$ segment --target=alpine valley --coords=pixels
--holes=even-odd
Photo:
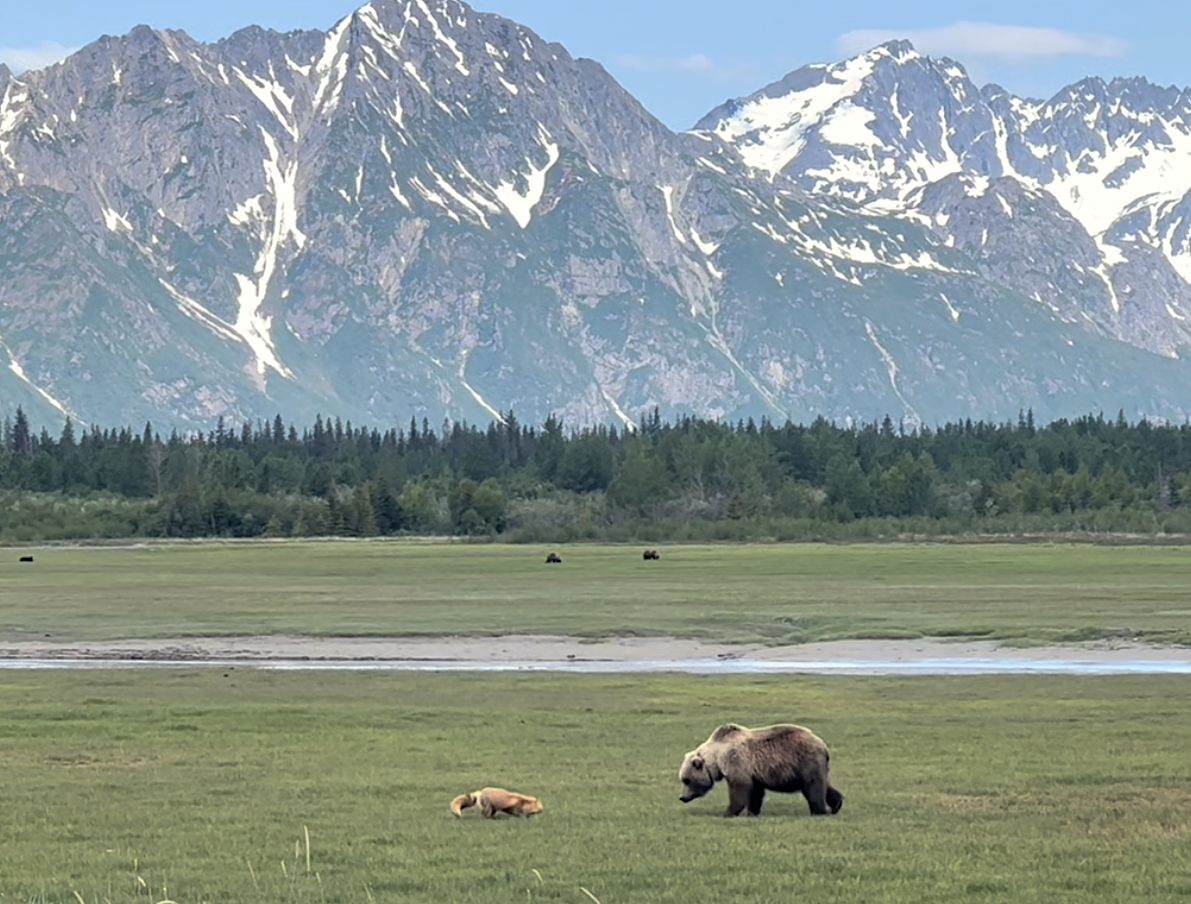
[[[1029,408],[1040,421],[1092,413],[1173,420],[1191,417],[1191,92],[1135,80],[1084,80],[1041,102],[974,85],[958,62],[927,57],[898,41],[835,65],[807,67],[710,113],[690,132],[670,132],[592,60],[578,59],[519,25],[452,0],[375,0],[323,33],[246,29],[212,45],[146,27],[98,40],[48,69],[14,74],[0,64],[0,414],[23,408],[34,422],[211,429],[217,419],[313,421],[316,413],[370,425],[404,424],[410,417],[485,423],[513,410],[521,422],[635,423],[647,412],[729,419],[937,422],[959,419],[1010,420]]]

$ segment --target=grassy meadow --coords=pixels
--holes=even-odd
[[[0,670],[0,904],[534,902],[984,902],[1169,901],[1191,898],[1191,680],[1186,676],[1013,676],[896,678],[324,672],[189,667],[160,669]],[[560,633],[591,637],[630,632],[770,644],[852,637],[985,637],[1023,644],[1117,636],[1191,644],[1191,611],[1186,578],[1191,548],[1045,545],[784,545],[663,547],[661,562],[643,563],[639,547],[559,546],[563,565],[544,566],[546,547],[388,542],[284,542],[69,548],[0,551],[0,645],[22,639],[92,640],[275,633],[321,635]],[[847,797],[840,816],[812,820],[801,797],[769,795],[762,819],[723,820],[726,789],[684,807],[676,774],[683,754],[729,719],[755,725],[794,720],[816,729],[832,747],[835,782]],[[453,795],[495,783],[541,796],[547,811],[529,820],[453,818],[446,807]]]
[[[1191,645],[1190,547],[1051,544],[722,545],[663,547],[661,562],[642,562],[639,546],[582,545],[557,547],[374,541],[161,544],[120,548],[74,547],[0,550],[0,641],[26,639],[93,640],[281,633],[326,636],[554,633],[590,637],[617,634],[671,635],[734,642],[792,643],[839,638],[980,637],[1020,644],[1122,637]],[[548,550],[560,551],[563,565],[543,565]],[[19,554],[33,552],[33,565],[18,563]]]
[[[188,667],[184,669],[0,672],[0,757],[0,902],[55,904],[249,902],[635,902],[1000,902],[1173,901],[1191,897],[1190,683],[1183,677],[1046,677],[850,678],[322,673]],[[676,774],[682,755],[728,718],[754,724],[793,719],[814,727],[832,746],[835,782],[847,797],[840,816],[813,820],[800,796],[769,795],[761,819],[721,819],[726,789],[684,807]],[[490,782],[541,795],[546,812],[528,820],[451,817],[448,800]]]

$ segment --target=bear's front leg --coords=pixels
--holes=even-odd
[[[755,782],[750,792],[748,807],[748,811],[751,816],[759,816],[761,811],[765,795],[767,790],[763,784]]]
[[[729,782],[729,805],[725,813],[725,817],[736,817],[749,805],[753,787],[752,783],[741,784]]]

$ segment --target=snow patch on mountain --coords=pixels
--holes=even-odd
[[[837,66],[815,66],[806,68],[808,86],[781,96],[760,96],[744,104],[733,117],[723,120],[712,130],[722,139],[737,146],[746,164],[772,174],[782,171],[806,147],[805,132],[829,119],[840,105],[852,106],[851,100],[874,69],[874,54],[861,56]],[[870,120],[861,113],[852,113],[851,129],[856,130],[858,118],[865,126]],[[845,113],[838,129],[847,130],[849,113]]]
[[[338,103],[347,74],[348,62],[348,55],[344,47],[353,16],[349,16],[342,19],[328,34],[324,42],[322,53],[314,66],[313,74],[318,83],[314,93],[313,107],[326,113],[333,111]]]
[[[199,302],[190,297],[165,280],[159,277],[159,283],[175,301],[183,313],[195,320],[225,340],[243,342],[246,338],[240,334],[235,327],[216,315]]]
[[[446,34],[442,29],[437,19],[423,0],[414,0],[423,13],[434,34],[435,38],[449,49],[455,57],[455,69],[465,76],[470,75],[470,71],[465,64],[465,59],[456,41]],[[410,10],[408,6],[406,16],[410,17]]]
[[[560,157],[560,149],[543,130],[539,129],[539,138],[547,157],[546,163],[540,167],[535,165],[532,159],[526,161],[528,173],[519,173],[516,178],[525,184],[524,190],[518,188],[516,180],[503,181],[493,189],[495,194],[523,230],[527,227],[532,216],[532,211],[541,199],[544,192],[547,175]]]
[[[866,333],[871,343],[876,349],[884,362],[891,387],[896,396],[902,401],[908,411],[912,413],[913,409],[902,394],[897,382],[899,371],[898,365],[893,357],[881,343],[878,338],[875,327],[867,318],[865,324]]]
[[[636,424],[617,402],[604,386],[600,386],[600,392],[602,397],[613,413],[627,429],[636,430]]]
[[[681,244],[686,244],[687,238],[679,227],[675,217],[673,197],[674,187],[669,185],[658,186],[664,198],[667,219],[675,239]]]
[[[294,111],[294,97],[273,77],[270,81],[258,76],[250,77],[237,68],[233,71],[243,83],[295,140],[299,138],[298,126],[293,117]]]
[[[109,208],[103,208],[102,213],[105,225],[109,231],[116,232],[121,231],[128,232],[132,232],[132,227],[126,217]]]
[[[484,228],[490,228],[485,212],[481,210],[480,205],[487,207],[491,212],[499,212],[500,209],[480,196],[476,195],[466,195],[460,191],[431,166],[427,164],[428,169],[435,182],[442,191],[459,205],[469,214],[479,221]]]
[[[1057,167],[1053,180],[1044,186],[1095,236],[1104,232],[1132,206],[1142,201],[1148,205],[1175,204],[1191,187],[1191,128],[1178,121],[1162,122],[1165,142],[1145,141],[1137,131],[1124,135],[1101,152],[1094,148],[1083,151],[1071,163],[1069,172]]]
[[[505,423],[506,419],[498,409],[489,404],[467,379],[466,374],[467,365],[472,349],[467,349],[462,352],[457,376],[462,386],[483,409],[499,423]]]
[[[25,106],[29,98],[28,91],[22,83],[14,79],[6,87],[0,103],[0,161],[7,165],[9,169],[17,171],[18,179],[23,181],[23,175],[19,172],[16,162],[9,153],[10,139],[5,137],[15,131],[25,116]]]
[[[252,274],[235,274],[239,289],[238,313],[234,329],[248,344],[255,356],[257,374],[263,376],[268,367],[283,376],[292,377],[290,370],[278,359],[271,335],[272,318],[263,314],[262,309],[271,284],[281,265],[279,256],[289,242],[299,250],[305,245],[306,237],[297,225],[298,209],[297,192],[298,162],[284,160],[278,144],[273,135],[261,127],[261,133],[268,155],[263,163],[268,187],[274,202],[273,218],[268,228]]]
[[[10,360],[9,369],[14,375],[25,383],[47,402],[65,416],[70,416],[70,412],[67,407],[45,390],[33,382],[25,373],[21,365],[5,344],[4,349]]]
[[[964,245],[996,256],[996,236],[1005,229],[983,220],[996,211],[963,206],[963,197],[954,195],[924,211],[925,191],[958,174],[967,199],[983,199],[998,178],[1016,180],[1020,190],[995,190],[997,206],[1006,219],[1029,218],[1014,228],[1020,234],[1041,224],[1037,192],[1044,192],[1085,229],[1101,259],[1075,262],[1103,282],[1112,313],[1119,316],[1131,299],[1118,294],[1112,272],[1128,258],[1114,242],[1126,239],[1158,249],[1185,284],[1180,291],[1191,297],[1191,90],[1161,89],[1141,80],[1084,80],[1045,102],[1013,97],[994,85],[978,90],[959,64],[920,55],[905,42],[892,42],[840,63],[805,67],[749,97],[724,104],[697,125],[735,146],[747,163],[776,179],[779,172],[809,192],[838,196],[876,213],[914,220],[941,235],[944,246]],[[873,263],[874,249],[862,243],[845,248],[821,239],[798,242],[806,251]],[[1055,296],[1075,292],[1075,285],[1060,290],[1052,279],[1045,290]],[[1055,230],[1063,225],[1048,212]]]
[[[960,311],[955,308],[946,294],[940,292],[940,297],[944,304],[953,322],[958,322],[960,315]]]

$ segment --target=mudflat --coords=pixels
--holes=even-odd
[[[554,635],[510,635],[485,637],[343,637],[265,636],[141,639],[109,641],[61,641],[53,639],[0,642],[0,660],[101,660],[264,663],[281,661],[368,662],[433,662],[481,666],[505,663],[606,662],[623,664],[710,661],[801,663],[877,663],[940,660],[975,660],[1041,662],[1058,660],[1108,664],[1135,661],[1191,662],[1191,648],[1113,641],[1014,648],[983,640],[846,640],[778,646],[712,643],[671,637],[624,637],[593,640]]]

